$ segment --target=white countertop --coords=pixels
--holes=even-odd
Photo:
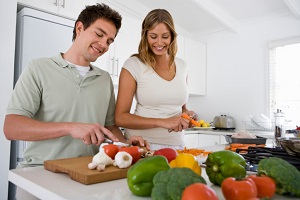
[[[89,185],[85,185],[80,183],[73,180],[66,174],[60,173],[56,173],[46,170],[42,167],[35,167],[19,169],[9,170],[9,181],[31,193],[41,199],[50,200],[61,200],[65,199],[80,200],[84,199],[93,200],[109,199],[114,200],[141,200],[152,199],[149,197],[139,197],[132,194],[127,185],[126,179],[122,179]],[[211,186],[216,192],[220,200],[224,200],[221,190],[219,186],[212,185],[209,181],[204,168],[202,168],[202,175],[205,179],[207,181],[207,185]],[[225,145],[217,145],[219,146],[207,147],[204,149],[215,151],[224,149]],[[282,200],[287,199],[296,199],[294,198],[289,198],[282,196],[277,195],[273,198],[274,200],[278,199]]]
[[[193,129],[192,128],[184,131],[185,134],[200,134],[217,135],[231,135],[238,131],[240,130],[227,130],[229,131],[223,130],[216,130],[207,128],[201,129],[197,128]],[[257,136],[266,137],[264,138],[273,139],[274,137],[274,132],[272,131],[248,131],[248,132]],[[290,134],[291,136],[293,135],[291,134]]]

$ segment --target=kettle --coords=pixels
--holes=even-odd
[[[225,115],[220,115],[222,116],[218,116],[214,117],[214,127],[217,129],[235,129],[235,123],[233,117]]]

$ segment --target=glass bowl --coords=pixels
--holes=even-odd
[[[291,138],[287,139],[283,139],[279,140],[281,147],[290,155],[296,156],[300,156],[300,138]]]

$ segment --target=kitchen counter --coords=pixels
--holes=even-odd
[[[205,128],[206,129],[200,129],[194,128],[196,129],[190,128],[192,129],[187,129],[183,132],[186,134],[199,134],[216,135],[231,135],[238,131],[240,130],[227,130],[229,131],[223,130],[217,130]],[[263,137],[270,139],[273,139],[274,137],[274,132],[272,131],[247,131],[250,133],[254,135],[260,136]],[[292,134],[287,134],[287,136],[290,135],[292,138],[293,136]]]
[[[41,165],[40,167],[35,167],[19,169],[14,169],[9,171],[9,181],[41,199],[50,200],[62,200],[66,199],[79,200],[83,199],[94,200],[104,199],[123,200],[141,200],[152,199],[149,197],[142,197],[134,196],[130,191],[127,185],[126,179],[122,179],[89,185],[85,185],[75,181],[71,179],[67,174],[59,173],[55,173],[44,169]],[[206,180],[208,185],[212,187],[216,192],[220,200],[224,200],[221,190],[219,186],[212,185],[209,181],[204,168],[202,168],[202,175]],[[217,146],[206,147],[206,150],[210,150],[215,151],[224,149],[226,145],[219,145]],[[272,199],[276,200],[279,199],[281,200],[296,199],[277,195]]]

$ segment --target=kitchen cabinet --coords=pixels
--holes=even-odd
[[[64,17],[70,18],[73,19],[77,19],[77,18],[79,14],[85,7],[87,5],[96,3],[96,0],[89,0],[87,1],[79,0],[76,1],[72,0],[25,0],[18,0],[18,4],[25,5],[23,6],[35,8],[41,10],[60,15]]]
[[[227,144],[227,143],[223,134],[220,135],[216,134],[210,134],[200,133],[194,132],[196,133],[192,133],[186,134],[184,135],[185,145],[188,148],[202,148],[202,147],[218,145],[223,144]]]
[[[217,135],[203,134],[199,134],[198,141],[199,147],[212,146],[221,144],[225,144],[226,143],[224,139],[224,141],[221,139],[225,137],[222,135]]]
[[[178,35],[177,39],[178,49],[177,57],[184,59],[186,61],[188,68],[188,82],[189,92],[190,96],[193,96],[206,95],[206,44],[201,43],[186,37]]]
[[[189,71],[188,76],[188,82],[190,93],[190,95],[206,95],[206,45],[195,41],[188,38],[185,38],[185,59],[187,63]]]
[[[138,47],[140,40],[140,27],[142,22],[136,19],[126,16],[122,15],[122,26],[113,44],[110,44],[109,51],[99,58],[93,64],[109,72],[112,78],[114,85],[117,86],[119,81],[119,76],[123,65],[126,60],[132,55],[138,52]]]
[[[198,148],[199,146],[199,141],[198,143],[199,139],[198,141],[199,134],[185,134],[184,137],[185,143],[185,147],[188,148]]]
[[[177,38],[177,44],[178,48],[176,57],[178,57],[184,60],[185,60],[185,37],[180,35],[178,35]]]

